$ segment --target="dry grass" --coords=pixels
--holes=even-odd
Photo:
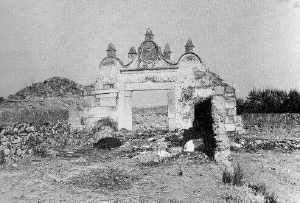
[[[128,189],[132,187],[132,183],[138,178],[129,174],[128,172],[113,168],[96,168],[98,169],[93,169],[85,171],[77,175],[70,177],[67,181],[68,184],[71,184],[79,187],[86,188],[94,190],[100,189],[113,190],[124,190]]]
[[[232,183],[232,185],[241,186],[243,184],[243,180],[244,176],[243,172],[239,164],[237,164],[234,166],[234,170],[232,175],[228,170],[227,172],[226,168],[222,173],[222,182],[226,184],[228,184]]]

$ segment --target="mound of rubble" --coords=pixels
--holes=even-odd
[[[84,91],[84,86],[77,83],[69,79],[61,77],[53,77],[41,82],[33,83],[33,84],[19,91],[15,94],[14,95],[10,95],[8,99],[19,100],[28,99],[34,97],[53,97],[69,95],[82,95]]]
[[[265,139],[261,138],[241,137],[236,137],[232,143],[231,144],[231,150],[236,151],[244,150],[245,151],[251,152],[255,152],[259,150],[277,150],[285,152],[291,152],[295,150],[299,150],[300,148],[300,141],[288,139]]]
[[[34,126],[28,123],[18,123],[4,126],[0,127],[0,150],[4,155],[4,162],[13,162],[32,155],[45,156],[52,150],[49,149],[61,149],[72,146],[80,146],[84,145],[89,142],[91,136],[90,134],[71,130],[70,126],[67,122],[63,121],[57,121],[59,122],[48,123],[38,126]]]
[[[160,107],[144,108],[133,108],[132,115],[133,113],[132,119],[133,117],[133,129],[139,131],[150,131],[154,129],[157,130],[167,130],[168,128],[168,114],[167,107],[165,106],[158,106]]]
[[[12,124],[0,127],[0,160],[2,156],[3,163],[12,163],[24,158],[34,155],[43,157],[51,155],[60,156],[60,153],[69,152],[76,153],[85,150],[99,150],[109,150],[115,148],[114,153],[121,157],[132,158],[141,164],[156,164],[168,159],[192,153],[199,159],[206,160],[208,157],[203,153],[204,147],[202,138],[198,138],[194,137],[188,140],[184,137],[186,132],[184,131],[176,131],[170,132],[166,130],[152,130],[132,132],[125,130],[116,131],[109,127],[104,127],[100,130],[96,132],[91,129],[76,130],[72,129],[66,121],[58,121],[45,123],[41,125],[34,125],[27,123],[20,123]]]

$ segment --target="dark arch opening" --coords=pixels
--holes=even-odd
[[[211,158],[213,158],[215,153],[216,145],[215,135],[213,129],[212,107],[212,105],[211,98],[207,98],[198,102],[194,105],[194,115],[193,128],[199,135],[199,137],[203,138],[204,143],[205,147],[204,152]]]

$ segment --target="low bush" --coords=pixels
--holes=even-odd
[[[242,183],[244,175],[242,170],[239,164],[237,164],[234,168],[234,172],[232,180],[232,184],[235,185],[239,186],[242,185],[243,181]]]
[[[253,191],[254,189],[255,194],[259,193],[264,194],[266,193],[266,185],[264,184],[249,184],[248,187],[252,189]]]
[[[111,128],[116,131],[118,130],[118,123],[112,119],[108,117],[104,117],[106,118],[103,118],[97,121],[95,125],[92,130],[93,132],[97,132],[101,130],[106,126]]]
[[[277,198],[278,199],[277,195],[273,192],[274,193],[266,193],[264,196],[265,203],[277,203],[278,202]]]
[[[230,183],[237,186],[241,186],[243,183],[243,179],[244,175],[242,170],[239,164],[237,164],[234,168],[233,174],[232,174],[227,170],[225,169],[222,174],[222,182],[225,184],[230,184]]]
[[[230,184],[232,181],[232,175],[228,170],[224,170],[222,174],[222,182],[225,184]]]
[[[5,154],[3,150],[0,150],[0,166],[4,164],[6,162],[5,158]]]
[[[264,184],[249,184],[248,187],[252,189],[253,191],[254,189],[255,194],[259,193],[263,195],[264,197],[264,202],[267,203],[276,203],[278,202],[277,198],[278,199],[277,195],[274,192],[272,193],[267,192],[266,187],[266,185]]]

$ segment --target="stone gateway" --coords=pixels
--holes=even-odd
[[[227,160],[229,153],[229,143],[228,134],[238,131],[237,123],[240,119],[236,116],[236,103],[235,90],[232,86],[225,82],[216,74],[210,71],[203,63],[201,59],[194,51],[194,46],[192,40],[188,40],[185,46],[185,52],[176,60],[171,60],[171,51],[170,47],[167,43],[163,50],[154,40],[154,36],[151,30],[147,29],[144,40],[137,49],[131,47],[128,53],[128,62],[124,62],[117,57],[117,51],[115,46],[110,43],[107,49],[107,56],[102,59],[99,66],[99,77],[95,83],[93,88],[85,95],[85,99],[88,103],[87,107],[81,111],[74,114],[77,119],[70,115],[70,123],[75,127],[79,125],[86,125],[91,126],[97,121],[103,118],[108,117],[112,119],[118,124],[118,128],[132,130],[132,91],[160,90],[167,90],[168,94],[168,124],[169,130],[182,129],[188,129],[195,126],[200,129],[204,129],[208,133],[213,133],[216,141],[216,151],[214,156],[217,161],[224,158]]]

